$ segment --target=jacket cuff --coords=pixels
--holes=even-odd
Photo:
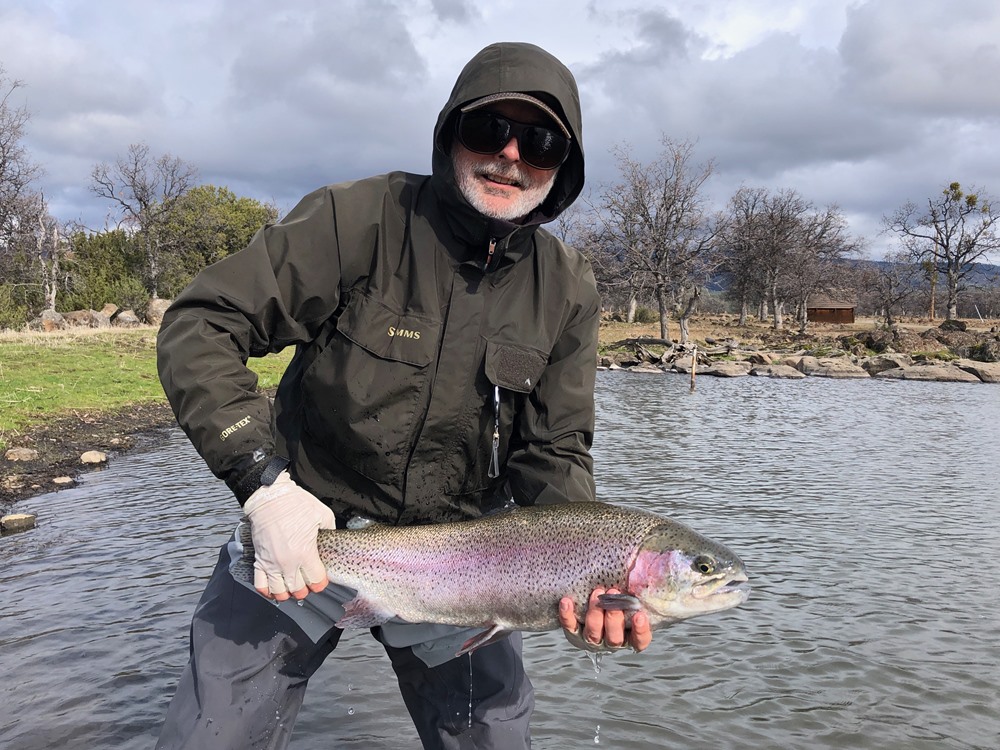
[[[252,494],[262,486],[270,486],[290,463],[288,459],[280,456],[269,456],[265,455],[258,460],[250,459],[249,465],[245,465],[231,473],[225,480],[227,485],[233,492],[241,507],[245,504]]]

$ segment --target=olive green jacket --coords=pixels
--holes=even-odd
[[[593,394],[599,302],[591,267],[579,253],[537,227],[568,207],[584,186],[578,93],[569,71],[547,53],[532,45],[502,44],[485,48],[463,71],[436,125],[432,176],[395,173],[322,188],[308,195],[281,222],[264,227],[242,251],[202,271],[167,311],[158,338],[159,375],[180,424],[214,473],[229,482],[242,502],[248,493],[244,478],[259,477],[266,458],[286,456],[295,479],[344,516],[364,515],[392,523],[432,522],[475,517],[510,495],[520,504],[589,500],[594,497],[590,448],[594,422]],[[454,185],[449,150],[457,107],[482,95],[508,90],[532,92],[556,108],[574,135],[574,148],[546,202],[521,226],[485,218],[468,205]],[[272,405],[245,364],[248,357],[278,352],[289,345],[297,348]]]

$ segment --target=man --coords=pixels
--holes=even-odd
[[[190,661],[168,713],[158,748],[285,747],[309,677],[339,642],[335,598],[316,550],[316,532],[361,516],[391,524],[435,523],[476,517],[513,501],[522,505],[593,500],[591,446],[599,300],[591,270],[582,256],[540,229],[577,198],[585,182],[579,95],[571,72],[554,57],[534,45],[506,43],[487,46],[466,65],[435,125],[432,176],[396,173],[321,189],[304,198],[281,223],[263,228],[245,250],[203,271],[165,315],[158,343],[160,377],[180,424],[215,474],[226,481],[247,513],[258,559],[253,592],[233,582],[226,548],[193,616]],[[386,626],[372,630],[390,655],[405,702],[426,748],[527,748],[533,692],[521,663],[519,634],[472,652],[471,663],[435,652],[436,632]],[[558,605],[568,639],[582,648],[647,647],[648,621],[639,613],[626,633],[623,615],[590,607],[581,625],[569,600]],[[244,362],[291,345],[298,347],[271,407]],[[471,673],[472,716],[453,716],[456,697],[469,698]]]

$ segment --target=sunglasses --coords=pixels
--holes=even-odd
[[[492,112],[473,111],[461,114],[456,124],[456,134],[461,144],[470,151],[481,154],[495,154],[500,152],[512,138],[516,138],[521,161],[532,167],[543,170],[555,169],[565,161],[570,152],[570,140],[556,130],[543,126],[520,123]]]

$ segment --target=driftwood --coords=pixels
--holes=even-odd
[[[608,346],[611,348],[622,348],[634,346],[654,345],[671,346],[675,345],[673,341],[668,339],[645,337],[633,337],[610,343]]]

